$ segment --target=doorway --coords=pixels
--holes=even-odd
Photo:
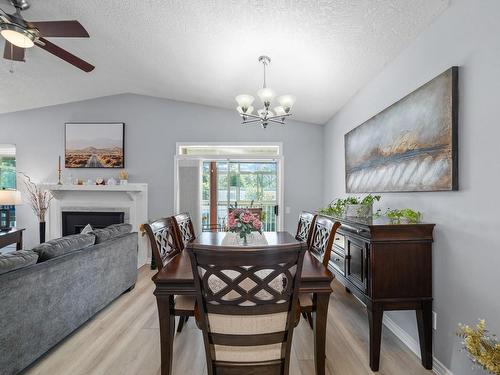
[[[274,161],[243,161],[228,160],[224,161],[203,161],[202,204],[202,230],[221,230],[225,227],[228,210],[235,208],[252,208],[259,212],[264,231],[277,231],[277,217],[279,213],[278,192],[278,163]]]
[[[251,208],[261,213],[264,231],[275,231],[282,230],[283,221],[280,210],[283,200],[283,157],[280,143],[269,143],[259,144],[255,143],[237,144],[217,143],[189,144],[177,144],[177,154],[175,160],[175,173],[174,202],[176,212],[186,211],[190,212],[197,231],[206,231],[223,230],[226,224],[228,211],[234,208]],[[191,171],[187,174],[188,165]]]

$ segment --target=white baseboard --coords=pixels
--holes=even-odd
[[[390,318],[384,314],[383,323],[395,336],[399,339],[420,359],[421,359],[419,343]],[[433,359],[433,372],[438,375],[453,375],[453,373],[447,368],[435,357]]]

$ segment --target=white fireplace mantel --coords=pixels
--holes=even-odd
[[[140,225],[148,221],[148,203],[147,199],[148,185],[144,183],[131,183],[123,185],[68,185],[48,184],[44,187],[50,191],[54,198],[49,208],[48,223],[48,238],[51,239],[62,237],[62,212],[67,211],[80,211],[84,212],[95,211],[121,211],[125,213],[125,222],[130,223],[135,231],[139,231]],[[147,242],[145,237],[139,236],[138,268],[146,263],[148,257],[147,252],[148,247]]]

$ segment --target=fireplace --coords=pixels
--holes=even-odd
[[[95,227],[103,226],[113,223],[129,223],[134,231],[138,231],[141,224],[148,222],[148,185],[141,183],[129,183],[122,185],[106,185],[102,186],[92,185],[67,185],[49,184],[45,185],[54,198],[49,207],[47,225],[48,223],[48,240],[60,238],[63,234],[79,232],[81,227],[89,223]],[[138,236],[139,251],[138,256],[138,268],[148,262],[149,244],[147,237]],[[76,222],[69,222],[68,214],[77,220]],[[69,228],[75,224],[80,228]],[[110,216],[115,216],[112,222]],[[95,218],[102,215],[100,219]],[[83,214],[87,218],[82,218]],[[107,220],[102,223],[102,219]]]
[[[124,212],[108,212],[86,211],[62,211],[62,235],[64,236],[74,234],[79,234],[84,227],[89,223],[94,229],[103,228],[113,224],[117,224],[124,223]]]

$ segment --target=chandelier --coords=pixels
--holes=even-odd
[[[271,104],[276,96],[276,93],[270,88],[266,87],[266,67],[270,64],[271,60],[268,56],[259,56],[258,61],[263,64],[263,87],[257,91],[257,95],[260,99],[264,107],[258,110],[257,109],[257,114],[253,114],[254,108],[252,105],[255,99],[252,95],[244,94],[238,95],[235,99],[238,104],[237,110],[243,120],[242,124],[246,124],[260,122],[263,128],[266,129],[269,123],[285,124],[286,117],[291,116],[291,108],[295,102],[295,97],[292,95],[283,95],[276,98],[279,104],[279,105],[270,110]]]

